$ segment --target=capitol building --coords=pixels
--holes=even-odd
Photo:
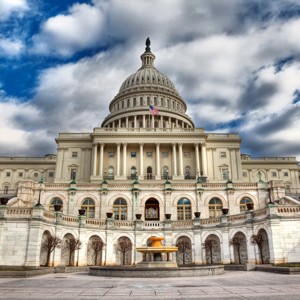
[[[10,200],[0,206],[0,265],[37,267],[47,264],[53,266],[76,265],[134,265],[142,260],[141,254],[134,249],[148,244],[148,240],[152,235],[164,237],[165,246],[179,246],[180,250],[172,259],[177,261],[178,265],[187,264],[239,263],[246,264],[300,262],[300,190],[298,162],[295,157],[254,157],[240,152],[241,140],[237,133],[210,133],[201,128],[196,128],[193,120],[186,114],[187,105],[170,79],[155,68],[155,56],[151,51],[149,38],[147,39],[145,51],[141,56],[141,68],[125,79],[116,95],[109,104],[109,113],[100,126],[87,133],[60,133],[56,139],[58,154],[49,154],[44,157],[0,157],[0,196]],[[45,244],[49,237],[55,237],[62,241],[48,256]],[[69,250],[71,240],[77,241],[78,246],[73,252]],[[261,238],[261,249],[256,241],[257,236]],[[95,250],[97,242],[100,248]],[[179,245],[185,245],[184,251]]]

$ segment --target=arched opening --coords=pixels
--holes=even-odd
[[[185,169],[185,179],[191,179],[191,170],[190,166],[186,166]]]
[[[206,261],[208,264],[214,264],[221,263],[221,254],[220,241],[217,235],[213,234],[210,234],[206,239],[203,245],[205,249],[205,253]]]
[[[41,246],[40,255],[40,266],[47,266],[50,261],[50,256],[48,259],[48,252],[47,241],[51,236],[50,232],[48,230],[44,232],[42,236]]]
[[[104,246],[104,244],[102,240],[99,236],[94,235],[89,238],[87,250],[87,265],[92,266],[92,265],[96,265],[98,266],[102,265],[102,254]]]
[[[222,206],[223,208],[222,202],[219,198],[215,197],[213,197],[209,202],[209,217],[211,218],[218,217],[222,215]]]
[[[234,262],[238,264],[243,264],[247,263],[248,259],[247,250],[247,243],[245,235],[241,232],[239,232],[234,235],[234,236],[230,241],[230,245],[233,246]]]
[[[155,198],[151,198],[147,200],[145,204],[145,220],[159,220],[159,202]]]
[[[74,266],[75,258],[75,254],[76,246],[74,250],[75,243],[77,242],[72,234],[68,233],[63,238],[61,246],[61,261],[63,265],[68,266]]]
[[[131,265],[132,249],[132,244],[129,238],[124,236],[119,238],[115,247],[116,247],[116,260],[118,264],[123,265]]]
[[[115,200],[113,205],[114,219],[117,220],[127,220],[127,203],[124,199],[120,198],[119,198]]]
[[[60,205],[61,207],[60,211],[63,211],[63,201],[59,198],[54,198],[50,201],[49,208],[50,211],[54,211],[55,209],[54,210],[54,205]]]
[[[240,202],[240,211],[241,213],[246,211],[248,210],[247,205],[248,204],[253,204],[253,202],[250,198],[246,197],[243,197]]]
[[[130,176],[132,180],[138,179],[137,178],[137,171],[135,166],[132,166],[131,169],[131,175]]]
[[[183,198],[179,200],[177,204],[177,219],[180,220],[190,220],[192,219],[191,210],[191,204],[190,200],[186,199],[187,198]]]
[[[270,255],[268,237],[267,233],[264,229],[260,229],[256,235],[252,235],[252,243],[257,246],[258,250],[259,257],[262,264],[267,263],[269,263],[270,259]]]
[[[176,253],[176,260],[178,265],[188,265],[192,264],[192,246],[191,241],[188,237],[184,236],[182,236],[178,238],[176,242],[176,247],[178,247],[178,251]]]
[[[109,166],[108,170],[108,174],[106,178],[105,179],[113,180],[114,178],[114,170],[113,166]]]
[[[95,218],[95,204],[94,200],[87,198],[89,199],[85,199],[82,203],[81,208],[86,210],[86,217],[89,218]]]
[[[153,167],[149,166],[147,168],[147,179],[152,179],[152,168]]]

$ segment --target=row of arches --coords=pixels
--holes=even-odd
[[[153,198],[149,198],[145,203],[145,209],[144,214],[145,220],[160,220],[160,205],[157,199]],[[186,198],[182,198],[177,201],[177,220],[191,220],[193,216],[192,215],[192,205],[190,200]],[[113,203],[113,210],[115,220],[128,220],[128,208],[129,206],[126,200],[122,198],[117,198]],[[208,203],[209,213],[209,218],[217,217],[222,215],[223,204],[222,200],[214,196]],[[94,200],[90,198],[85,198],[81,204],[81,208],[85,209],[87,218],[95,218],[95,211],[96,205]],[[252,204],[253,208],[254,206],[253,201],[248,197],[243,197],[240,201],[240,212],[244,212],[248,209],[246,205]],[[59,205],[63,207],[64,203],[60,198],[56,197],[50,201],[49,210],[54,212],[55,205]]]
[[[61,251],[61,263],[67,266],[73,266],[79,264],[75,260],[75,251],[81,249],[81,242],[77,240],[71,233],[67,233],[59,243]],[[206,264],[218,264],[222,263],[222,256],[221,243],[219,237],[215,234],[211,234],[207,236],[202,245]],[[89,238],[86,249],[86,262],[88,266],[104,264],[104,256],[105,244],[99,236],[94,235]],[[134,248],[130,238],[121,235],[115,243],[114,248],[116,259],[116,264],[123,265],[130,265],[134,262],[132,260]],[[243,264],[248,262],[248,249],[246,236],[240,231],[239,230],[228,243],[233,247],[233,256],[232,263]],[[191,239],[184,235],[177,238],[176,243],[178,250],[176,253],[176,261],[178,265],[190,265],[194,263],[192,244]],[[42,238],[40,257],[40,265],[45,266],[51,266],[51,260],[50,256],[54,249],[49,252],[49,242],[54,241],[49,231],[44,231]],[[262,263],[268,263],[270,259],[269,245],[267,233],[264,229],[260,229],[255,237],[260,237],[262,242],[258,245],[260,257]],[[150,245],[148,240],[146,245]]]

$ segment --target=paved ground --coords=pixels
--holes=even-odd
[[[300,275],[287,275],[259,272],[225,271],[227,272],[223,275],[193,278],[168,278],[164,279],[158,278],[151,279],[141,278],[116,278],[98,277],[90,276],[85,273],[60,273],[44,275],[39,277],[27,278],[0,278],[0,299],[57,299],[70,299],[74,300],[81,299],[91,300],[98,299],[209,299],[283,299],[287,300],[292,299],[300,299]]]

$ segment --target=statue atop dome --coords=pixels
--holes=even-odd
[[[145,52],[151,52],[151,47],[150,49],[151,42],[149,37],[148,36],[145,43],[146,45],[145,51],[146,50]]]

